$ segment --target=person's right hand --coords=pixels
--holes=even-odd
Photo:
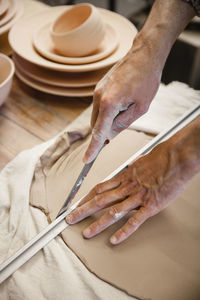
[[[165,63],[166,59],[175,40],[195,14],[194,8],[182,1],[169,1],[155,0],[152,9],[142,29],[134,40],[132,47],[128,54],[111,69],[107,74],[97,85],[94,94],[94,100],[91,124],[93,130],[92,139],[84,157],[84,162],[88,163],[95,158],[105,141],[111,139],[137,119],[147,111],[149,106],[157,91],[160,81],[162,70]]]
[[[156,93],[159,86],[163,65],[160,61],[160,58],[154,52],[152,42],[138,34],[129,53],[109,71],[97,85],[95,89],[93,100],[93,109],[91,123],[93,129],[91,142],[87,150],[83,162],[88,163],[93,160],[106,140],[110,140],[120,132],[128,127],[131,123],[137,119],[147,111],[150,104]]]

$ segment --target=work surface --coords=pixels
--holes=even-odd
[[[38,92],[24,85],[15,76],[14,78],[11,92],[5,104],[0,109],[0,170],[21,151],[25,149],[30,148],[53,137],[70,123],[90,104],[92,100],[91,98],[83,99],[54,96]],[[23,0],[24,6],[24,17],[44,10],[47,6],[40,2],[29,0]],[[5,40],[0,41],[0,52],[10,55],[12,51],[8,45],[6,33]]]
[[[88,107],[92,100],[91,98],[71,98],[55,96],[50,95],[38,92],[23,85],[18,79],[14,78],[11,92],[5,104],[0,109],[0,170],[21,151],[34,146],[53,137],[75,119],[84,109]]]

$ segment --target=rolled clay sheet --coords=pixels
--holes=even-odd
[[[200,175],[197,175],[191,182],[182,195],[161,213],[145,222],[131,237],[118,246],[112,246],[109,242],[109,237],[126,221],[127,217],[114,224],[99,235],[89,240],[84,239],[81,233],[83,229],[96,219],[101,213],[96,214],[75,225],[69,226],[62,233],[62,237],[65,242],[81,260],[89,270],[105,281],[135,297],[142,299],[169,300],[199,299],[200,291],[199,279],[200,275],[200,262],[199,258],[200,248],[200,200],[199,193]],[[30,194],[31,205],[40,208],[47,216],[50,221],[54,220],[83,166],[82,158],[89,141],[88,131],[81,127],[80,132],[63,133],[57,140],[41,157],[36,166]],[[117,137],[103,149],[85,180],[74,201],[78,200],[87,193],[95,185],[101,181],[149,141],[152,137],[130,130],[126,130]]]

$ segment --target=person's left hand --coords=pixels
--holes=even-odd
[[[171,147],[171,142],[167,141],[154,148],[152,152],[139,158],[126,169],[113,178],[96,186],[91,191],[81,202],[78,207],[67,216],[67,223],[72,224],[78,222],[87,217],[107,207],[110,207],[100,218],[83,231],[83,237],[90,238],[101,232],[109,226],[116,222],[132,210],[138,208],[137,212],[130,217],[126,224],[113,235],[109,241],[113,244],[117,244],[123,241],[139,228],[147,219],[163,210],[182,190],[185,185],[187,176],[185,170],[181,170],[182,166],[179,155],[180,151],[176,152],[176,147]]]

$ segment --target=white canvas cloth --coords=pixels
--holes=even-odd
[[[200,102],[200,92],[193,89],[184,83],[178,82],[173,82],[167,85],[161,84],[157,93],[151,104],[149,109],[147,113],[134,122],[129,128],[142,131],[148,133],[157,134],[164,130],[170,126],[181,116]]]
[[[134,299],[123,292],[115,288],[101,280],[87,270],[86,268],[65,244],[60,236],[58,236],[46,246],[0,286],[0,299],[7,300],[31,300],[40,299],[38,300],[81,299]],[[6,166],[0,174],[0,259],[0,263],[14,253],[32,238],[48,226],[47,218],[43,212],[36,208],[29,206],[29,192],[35,165],[41,155],[56,139],[52,139],[46,143],[37,146],[30,150],[24,151]],[[79,127],[82,121],[84,125],[87,119],[89,123],[90,112],[90,108],[80,116],[78,121],[68,127],[67,129]]]

